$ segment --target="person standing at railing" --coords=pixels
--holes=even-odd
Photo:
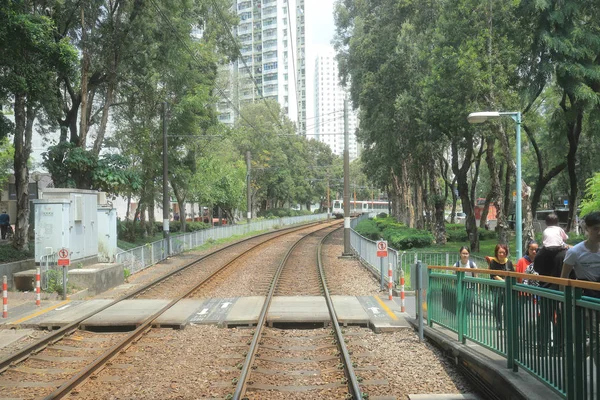
[[[490,270],[507,271],[515,271],[512,263],[508,258],[509,252],[506,244],[497,244],[494,251],[494,257],[485,257]],[[494,305],[494,313],[498,330],[502,329],[503,324],[502,311],[505,301],[504,288],[496,288],[496,291]],[[490,275],[491,279],[504,282],[504,278],[497,275]]]
[[[571,248],[567,251],[562,268],[561,278],[567,278],[573,270],[577,280],[581,280],[595,282],[600,282],[600,211],[587,214],[584,218],[585,228],[587,239]],[[600,298],[600,291],[585,289],[583,295]]]
[[[596,282],[600,282],[600,211],[596,211],[588,214],[584,217],[584,223],[587,239],[574,246],[567,251],[562,269],[561,278],[567,278],[573,270],[577,280]],[[589,351],[592,357],[596,366],[598,363],[598,354],[599,350],[598,345],[597,318],[597,311],[588,309],[584,318],[586,322],[586,329],[589,336]],[[583,295],[598,298],[600,298],[600,291],[589,289],[583,289]]]
[[[532,240],[527,243],[526,254],[522,258],[518,260],[516,267],[516,272],[521,273],[533,273],[531,272],[527,272],[536,258],[537,253],[539,245],[536,241]],[[520,277],[517,282],[521,283],[523,281]]]
[[[560,276],[564,258],[567,250],[569,247],[565,242],[569,237],[559,225],[558,217],[554,212],[544,218],[547,226],[543,233],[543,238],[542,247],[538,252],[534,266],[535,270],[541,275],[556,277]],[[547,283],[540,283],[543,288],[558,289],[558,286]]]
[[[459,251],[460,259],[454,265],[454,267],[463,268],[477,269],[476,265],[473,261],[469,259],[470,255],[470,251],[466,246],[462,246]],[[469,281],[465,286],[467,290],[465,292],[465,301],[467,313],[471,313],[473,304],[475,284]],[[472,272],[468,272],[464,275],[474,277],[476,273]]]

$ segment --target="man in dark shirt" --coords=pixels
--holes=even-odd
[[[2,240],[6,239],[7,232],[10,221],[10,218],[6,211],[4,209],[0,215],[0,232]]]

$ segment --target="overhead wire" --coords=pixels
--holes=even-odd
[[[262,99],[274,120],[279,126],[282,130],[284,129],[282,125],[280,120],[276,117],[271,108],[265,97],[263,96],[261,91],[251,70],[248,66],[239,46],[236,40],[231,31],[231,27],[223,15],[215,0],[211,0],[217,12],[218,16],[221,20],[225,26],[228,33],[246,70],[250,75],[252,81],[257,92],[261,92],[260,99]],[[262,37],[262,30],[261,32],[261,39]]]
[[[196,55],[184,40],[180,36],[167,15],[165,15],[163,11],[154,0],[150,0],[160,15],[163,20],[170,28],[177,39],[183,46],[188,52],[195,62],[201,65],[201,63],[198,59]],[[224,98],[240,116],[241,119],[249,125],[252,129],[258,133],[260,133],[258,129],[240,113],[240,111],[237,107],[227,96],[221,88],[217,84],[215,80],[215,87],[220,94],[222,98]]]

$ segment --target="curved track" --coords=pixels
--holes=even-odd
[[[38,398],[42,395],[49,399],[60,398],[66,395],[75,387],[151,329],[152,321],[174,305],[181,299],[190,295],[205,283],[249,252],[259,248],[268,242],[293,233],[311,228],[320,224],[309,224],[249,238],[218,250],[200,258],[170,273],[90,314],[56,331],[50,335],[5,359],[0,362],[0,384],[3,394],[10,394],[19,398]],[[123,300],[136,297],[144,297],[171,281],[188,282],[185,286],[179,288],[177,296],[166,306],[150,317],[132,332],[116,334],[97,334],[78,330],[80,323],[95,314]],[[206,259],[220,259],[220,267],[206,268],[205,276],[196,276],[198,265]],[[191,285],[187,276],[180,276],[190,274],[195,277]],[[69,363],[68,368],[64,368],[65,362]],[[169,298],[174,297],[171,290]]]

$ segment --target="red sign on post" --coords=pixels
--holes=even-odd
[[[70,264],[69,252],[67,248],[63,248],[59,250],[58,255],[58,259],[57,264],[60,266],[69,266]]]
[[[386,257],[388,256],[387,245],[387,241],[386,241],[381,240],[376,242],[377,244],[377,257]]]

